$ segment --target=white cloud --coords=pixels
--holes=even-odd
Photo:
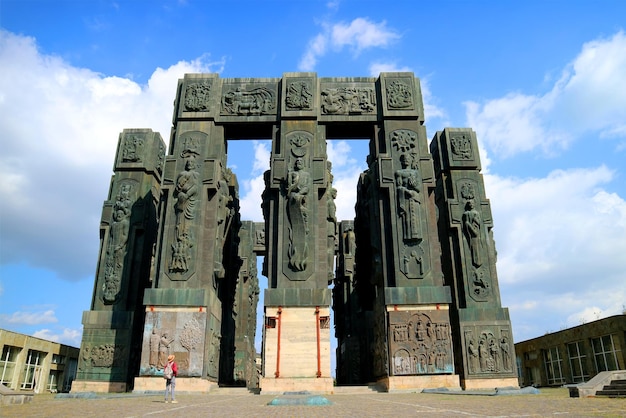
[[[256,222],[263,222],[263,215],[261,205],[262,195],[265,188],[263,173],[270,168],[270,148],[269,141],[258,141],[253,141],[254,153],[254,160],[252,164],[252,173],[244,173],[246,178],[240,179],[240,214],[242,220],[250,220]],[[251,174],[253,176],[247,179],[247,174]]]
[[[54,310],[45,310],[47,311],[31,312],[27,312],[17,311],[10,315],[4,314],[0,314],[0,324],[23,325],[33,325],[58,322]]]
[[[590,320],[588,311],[599,312],[602,317],[617,313],[626,298],[626,258],[622,256],[626,251],[626,201],[616,194],[608,192],[602,188],[615,179],[615,173],[603,166],[590,169],[555,170],[544,178],[519,179],[485,175],[486,187],[493,211],[495,240],[498,253],[498,272],[503,302],[520,324],[519,329],[513,329],[517,337],[527,332],[526,338],[536,336],[538,327],[544,326],[543,318],[563,318],[561,323],[551,325],[551,331],[579,324],[581,319]]]
[[[172,107],[177,80],[186,73],[209,72],[222,69],[223,62],[210,63],[206,56],[190,62],[182,61],[168,68],[155,70],[146,85],[140,85],[127,78],[107,77],[89,70],[74,67],[57,57],[41,54],[33,38],[16,35],[6,31],[0,31],[0,145],[3,150],[0,159],[0,211],[4,221],[3,230],[3,250],[0,254],[1,264],[23,262],[55,271],[63,278],[75,280],[93,274],[98,243],[97,238],[101,204],[106,198],[113,159],[119,134],[125,128],[150,128],[160,132],[167,143],[170,135]]]
[[[386,22],[384,21],[377,23],[373,22],[366,18],[356,18],[349,23],[341,22],[333,24],[327,23],[321,23],[322,32],[313,37],[308,43],[307,48],[302,57],[298,66],[301,71],[313,71],[317,63],[318,59],[325,55],[329,49],[339,53],[346,47],[351,49],[354,55],[358,55],[363,50],[376,47],[386,47],[400,37],[396,32],[386,27]]]
[[[563,74],[550,91],[542,95],[529,95],[518,92],[510,93],[504,97],[490,100],[480,103],[470,101],[466,103],[468,126],[474,127],[479,137],[492,150],[503,157],[538,149],[549,155],[567,148],[570,143],[586,133],[593,132],[599,136],[624,138],[626,131],[626,83],[626,35],[620,31],[610,38],[585,43],[580,54],[563,70]]]
[[[82,331],[74,329],[65,328],[59,333],[49,329],[44,329],[34,332],[32,336],[38,338],[63,344],[76,347],[80,347],[81,340],[82,336]]]

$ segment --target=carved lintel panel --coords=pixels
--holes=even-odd
[[[241,86],[224,86],[225,91],[223,93],[221,103],[221,115],[237,115],[246,116],[276,114],[276,105],[277,95],[275,90],[265,86],[261,86],[247,89]]]
[[[374,87],[338,87],[336,88],[327,88],[321,91],[321,110],[323,114],[328,115],[370,114],[375,114],[376,110],[376,93]]]
[[[447,310],[409,310],[405,311],[389,311],[389,335],[390,365],[391,375],[449,374],[454,372],[454,361],[453,357],[450,322]]]

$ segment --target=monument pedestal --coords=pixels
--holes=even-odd
[[[263,351],[263,376],[260,382],[262,393],[271,392],[300,391],[304,390],[328,393],[332,392],[333,384],[330,367],[330,307],[294,307],[266,306]]]
[[[461,387],[459,383],[459,375],[453,374],[455,375],[436,375],[414,376],[390,376],[380,380],[376,383],[384,388],[386,392],[395,392],[410,391],[445,387],[452,390],[461,390]]]
[[[517,378],[495,378],[493,379],[466,379],[462,381],[462,385],[464,390],[474,390],[491,389],[508,387],[519,388],[519,382]]]
[[[127,384],[124,382],[115,382],[80,380],[74,380],[72,383],[72,387],[70,393],[74,394],[75,393],[93,392],[98,393],[122,393],[127,391]]]
[[[219,386],[216,382],[211,381],[197,377],[176,377],[176,392],[186,392],[207,393]],[[157,391],[165,391],[165,379],[162,377],[149,377],[136,377],[134,380],[134,387],[133,392],[137,393]]]

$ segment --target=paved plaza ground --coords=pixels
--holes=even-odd
[[[296,405],[271,406],[267,404],[277,396],[230,392],[214,394],[179,394],[177,404],[165,403],[160,395],[135,395],[131,394],[109,395],[95,399],[75,398],[58,398],[51,394],[36,395],[31,403],[24,405],[10,405],[0,406],[0,417],[108,417],[113,418],[136,417],[336,417],[409,417],[413,416],[446,417],[626,417],[626,399],[590,398],[570,398],[567,388],[554,389],[541,389],[539,394],[485,396],[481,395],[469,395],[406,393],[399,394],[354,392],[324,396],[333,404],[322,406]]]

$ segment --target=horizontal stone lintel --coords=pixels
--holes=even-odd
[[[103,328],[110,329],[129,329],[133,321],[134,312],[130,311],[84,311],[82,317],[82,323],[85,327],[85,329]]]
[[[295,307],[320,306],[330,306],[331,302],[331,293],[330,289],[308,289],[293,288],[289,289],[266,289],[264,296],[264,306],[291,306]]]
[[[425,286],[421,287],[389,287],[385,288],[385,305],[404,305],[427,304],[448,304],[452,303],[451,289],[447,286]]]
[[[508,308],[503,308],[492,307],[488,308],[474,308],[458,309],[460,323],[470,322],[479,323],[485,322],[486,323],[492,323],[495,325],[497,321],[503,321],[501,325],[510,324]]]
[[[195,307],[208,305],[205,299],[205,289],[145,289],[143,304],[147,306],[190,306]]]

